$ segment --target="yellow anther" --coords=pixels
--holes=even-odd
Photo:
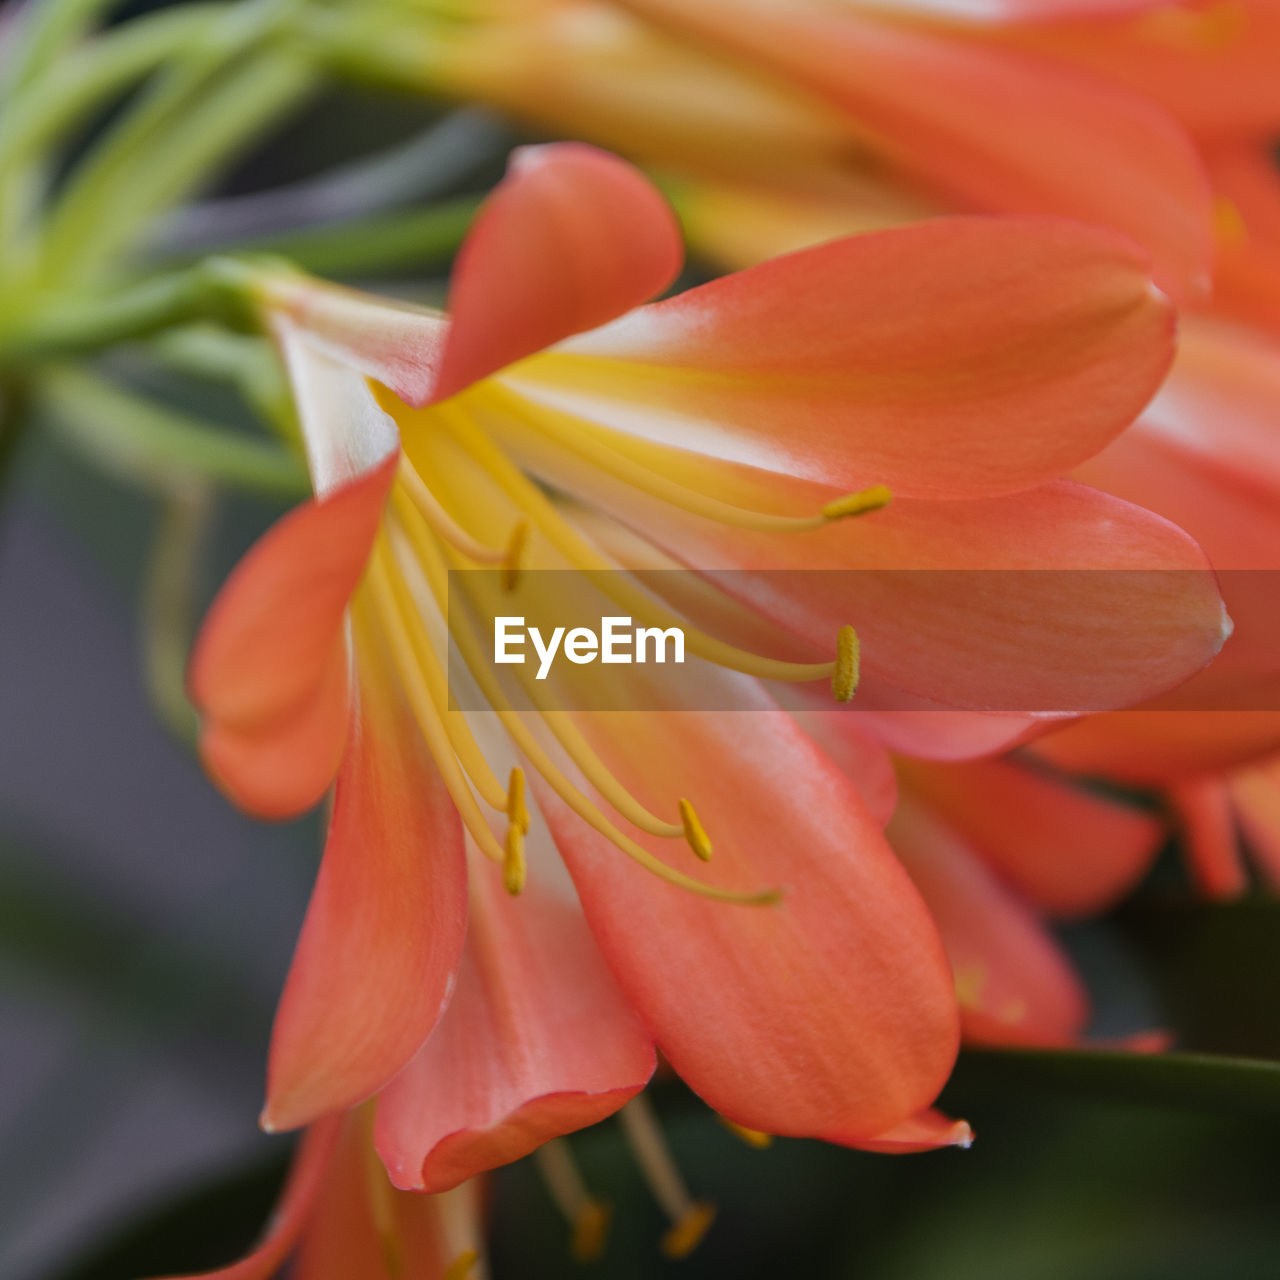
[[[524,889],[527,878],[527,866],[524,848],[524,835],[517,823],[513,821],[508,826],[504,842],[503,883],[507,892],[513,896],[519,895]]]
[[[1213,222],[1216,238],[1221,245],[1238,246],[1244,244],[1248,238],[1247,228],[1238,206],[1231,200],[1223,196],[1219,196],[1214,199],[1213,210]]]
[[[660,1242],[661,1251],[666,1257],[677,1260],[687,1257],[701,1242],[716,1216],[716,1207],[706,1202],[693,1202],[679,1221],[666,1232]]]
[[[719,1116],[720,1123],[730,1132],[754,1149],[762,1150],[771,1146],[774,1140],[773,1135],[737,1124],[723,1116]]]
[[[852,626],[846,625],[839,629],[836,664],[832,677],[832,691],[835,701],[839,703],[847,703],[853,698],[858,686],[860,674],[860,643],[856,632]]]
[[[505,557],[502,568],[502,588],[509,593],[515,591],[520,579],[529,536],[529,525],[527,520],[521,519],[514,527],[507,545]]]
[[[522,835],[527,835],[530,828],[530,818],[525,799],[525,778],[522,770],[518,765],[511,769],[509,778],[506,813],[509,821],[518,828]]]
[[[893,500],[893,493],[886,485],[878,484],[858,492],[852,493],[825,505],[822,509],[822,515],[828,522],[877,511],[887,506]]]
[[[598,1260],[604,1251],[612,1216],[612,1208],[602,1201],[591,1199],[585,1202],[578,1211],[574,1221],[570,1249],[572,1257],[580,1263],[589,1263]]]
[[[479,1261],[479,1253],[474,1249],[466,1249],[455,1258],[444,1273],[443,1280],[468,1280]]]
[[[712,854],[712,845],[690,801],[681,797],[679,801],[679,811],[685,838],[695,855],[704,862],[710,861]]]

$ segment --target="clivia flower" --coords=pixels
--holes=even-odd
[[[1141,91],[1041,49],[1022,48],[1017,35],[1052,27],[1051,19],[1156,8],[1130,0],[962,5],[922,3],[880,8],[838,0],[541,0],[535,4],[464,5],[457,20],[433,25],[424,14],[402,25],[404,48],[388,44],[384,74],[465,99],[482,99],[557,132],[567,131],[696,182],[743,184],[768,202],[775,193],[799,207],[844,212],[843,232],[945,211],[1059,215],[1112,227],[1140,242],[1153,255],[1156,281],[1180,301],[1206,291],[1213,261],[1211,187],[1195,147],[1175,118]],[[688,96],[673,108],[671,93]]]
[[[437,1196],[406,1193],[392,1187],[370,1141],[367,1115],[357,1111],[317,1121],[302,1137],[269,1227],[255,1247],[238,1262],[205,1274],[206,1280],[271,1280],[291,1261],[290,1275],[299,1280],[395,1280],[484,1280],[481,1187],[470,1182]]]
[[[1106,444],[1141,410],[1171,359],[1172,318],[1140,251],[1115,233],[1052,220],[950,220],[829,244],[646,306],[680,267],[679,233],[660,195],[629,165],[579,144],[522,150],[475,223],[453,273],[448,317],[264,267],[251,290],[290,367],[317,495],[270,529],[222,589],[194,651],[189,686],[203,717],[201,752],[212,777],[246,810],[275,818],[302,812],[335,787],[326,851],[273,1031],[264,1124],[291,1129],[377,1096],[374,1141],[397,1187],[439,1191],[618,1109],[649,1079],[656,1043],[682,1079],[728,1120],[751,1131],[816,1137],[876,1150],[912,1150],[961,1140],[968,1131],[928,1109],[951,1068],[959,1034],[951,972],[929,913],[884,839],[886,756],[871,730],[947,755],[965,744],[940,737],[943,716],[987,726],[983,706],[1119,706],[1168,688],[1205,664],[1223,641],[1224,613],[1198,547],[1166,520],[1058,476]],[[956,574],[928,575],[928,591],[902,592],[891,575],[854,600],[831,574],[773,574],[752,618],[801,657],[774,658],[692,627],[685,633],[725,711],[529,712],[505,705],[463,610],[447,608],[449,567],[493,566],[513,601],[536,603],[544,581],[616,570],[629,542],[696,568],[1170,568],[1191,570],[1145,589],[1106,573],[1076,575],[1070,591],[1012,572],[1000,593],[966,593]],[[812,737],[767,688],[819,685],[883,710],[815,712]],[[451,708],[445,669],[452,644],[491,708],[472,717]],[[623,584],[637,617],[666,606]]]

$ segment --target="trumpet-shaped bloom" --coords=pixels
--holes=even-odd
[[[437,1197],[396,1191],[389,1183],[370,1142],[368,1116],[355,1112],[318,1121],[303,1136],[273,1218],[260,1242],[241,1261],[205,1274],[203,1280],[272,1280],[292,1261],[288,1274],[299,1280],[391,1280],[410,1275],[416,1280],[467,1280],[475,1275],[482,1248],[478,1184],[470,1183]]]
[[[713,567],[855,563],[864,529],[871,563],[1008,566],[1203,568],[1200,550],[1167,521],[1054,477],[1113,439],[1149,397],[1170,359],[1171,319],[1137,249],[1113,234],[1053,221],[954,221],[831,245],[643,307],[679,269],[678,232],[659,194],[623,162],[577,144],[522,152],[480,215],[454,269],[449,318],[282,273],[261,275],[256,296],[290,367],[318,495],[278,523],[241,564],[214,605],[193,657],[190,688],[204,715],[202,750],[213,776],[242,807],[275,818],[302,810],[335,785],[328,845],[273,1033],[265,1123],[290,1128],[379,1093],[376,1143],[398,1185],[439,1189],[619,1107],[648,1078],[654,1046],[726,1118],[753,1129],[897,1150],[954,1141],[959,1131],[927,1110],[953,1062],[958,1020],[946,958],[928,911],[882,835],[882,772],[850,776],[759,683],[825,684],[847,699],[858,685],[854,602],[835,593],[775,599],[755,619],[793,613],[779,659],[690,627],[724,712],[590,713],[518,709],[503,698],[463,608],[449,608],[447,569],[480,565],[513,612],[555,609],[568,568],[584,580],[621,565],[567,499],[576,494],[655,553]],[[861,647],[865,673],[943,707],[982,704],[1014,683],[1025,697],[1124,703],[1173,685],[1212,657],[1223,637],[1222,606],[1206,574],[1190,572],[1177,589],[1118,595],[1102,575],[1057,601],[1013,576],[997,599],[912,601],[885,594],[859,609],[876,634]],[[489,711],[469,718],[451,705],[445,653],[452,644]],[[625,584],[627,607],[648,618],[662,605]],[[847,739],[842,759],[877,760],[880,747]]]
[[[1087,1026],[1090,1006],[1086,987],[1046,924],[1102,912],[1119,900],[1149,867],[1167,834],[1167,823],[1128,804],[1087,792],[1066,778],[1014,758],[939,764],[900,760],[901,800],[887,833],[937,921],[954,973],[965,1041],[976,1044],[1065,1045],[1078,1041]]]
[[[500,6],[423,38],[423,78],[446,92],[487,99],[514,112],[699,179],[742,179],[792,193],[801,202],[832,199],[858,219],[922,204],[965,211],[1056,214],[1118,228],[1152,252],[1159,284],[1180,297],[1201,294],[1208,285],[1213,247],[1209,183],[1192,144],[1175,119],[1140,91],[1000,35],[1040,29],[1055,12],[1079,13],[1080,5],[1015,6],[978,15],[927,4],[880,8],[825,0],[624,0],[562,0],[531,6]],[[1139,5],[1089,6],[1089,14],[1119,9],[1118,23]],[[886,181],[904,194],[885,201]],[[690,101],[671,103],[670,93],[689,95]]]

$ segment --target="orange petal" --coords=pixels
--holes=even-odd
[[[1151,6],[1144,14],[1108,16],[1091,12],[1061,13],[1061,21],[990,26],[975,32],[1092,71],[1157,103],[1192,130],[1203,136],[1259,136],[1280,126],[1280,78],[1275,74],[1280,54],[1280,9],[1270,0],[1192,0],[1188,3]]]
[[[967,1122],[953,1120],[937,1110],[929,1108],[911,1117],[871,1139],[864,1138],[844,1143],[838,1134],[824,1135],[826,1140],[855,1147],[860,1150],[885,1154],[910,1154],[951,1146],[968,1149],[974,1141],[973,1131]]]
[[[554,485],[622,519],[687,565],[741,571],[716,575],[717,584],[826,657],[841,625],[855,625],[862,642],[862,675],[857,707],[905,714],[958,708],[1013,713],[998,730],[1007,740],[1027,732],[1026,714],[1116,708],[1162,693],[1205,666],[1221,648],[1230,625],[1202,551],[1169,521],[1104,493],[1065,481],[980,502],[895,500],[883,511],[798,535],[732,527],[660,501],[601,472],[577,466],[568,449],[540,449],[495,416],[490,421],[529,466]],[[781,475],[602,434],[632,451],[638,462],[693,489],[750,510],[811,514],[841,495],[839,491]]]
[[[1066,1044],[1076,1041],[1089,1014],[1087,995],[1064,953],[1036,917],[985,867],[973,849],[944,822],[918,802],[905,796],[887,834],[927,904],[942,936],[953,971],[966,1042],[989,1044]]]
[[[250,811],[268,817],[289,817],[315,804],[331,783],[347,726],[342,713],[347,678],[344,629],[347,606],[364,569],[395,469],[394,457],[326,498],[307,501],[276,523],[239,564],[212,605],[194,649],[189,672],[190,696],[203,717],[202,752],[213,776],[234,800]]]
[[[373,1149],[366,1113],[347,1113],[340,1140],[291,1273],[294,1280],[441,1280],[464,1279],[448,1269],[465,1249],[480,1249],[477,1197],[473,1188],[461,1188],[449,1197],[402,1193],[391,1187]]]
[[[657,813],[683,795],[691,798],[716,849],[705,868],[684,847],[648,838],[643,842],[660,859],[723,887],[746,891],[785,885],[784,902],[773,907],[718,904],[675,887],[637,866],[539,789],[538,797],[604,956],[675,1070],[715,1110],[747,1128],[778,1134],[815,1135],[835,1129],[866,1136],[895,1125],[931,1102],[952,1067],[957,1032],[949,972],[927,913],[856,791],[783,712],[749,709],[766,705],[743,681],[732,713],[594,713],[580,724],[616,776]]]
[[[455,994],[440,1024],[415,1058],[378,1097],[376,1143],[394,1184],[407,1190],[444,1191],[483,1171],[516,1160],[552,1138],[592,1124],[617,1110],[646,1084],[656,1064],[652,1042],[606,968],[576,904],[560,901],[532,882],[516,900],[503,891],[496,869],[473,866],[471,921]]]
[[[339,776],[324,857],[273,1029],[264,1128],[293,1128],[325,1113],[353,1105],[377,1091],[411,1059],[435,1025],[452,988],[466,923],[466,871],[460,820],[386,669],[374,636],[357,630],[359,686],[353,707],[350,741]]]
[[[679,272],[683,256],[681,234],[672,211],[656,188],[634,167],[607,153],[578,142],[522,148],[513,153],[507,175],[486,201],[459,254],[451,280],[449,306],[452,320],[432,401],[446,399],[473,382],[569,336],[599,326],[665,290]]]
[[[951,498],[1007,493],[1048,480],[1097,451],[1128,425],[1159,385],[1173,354],[1173,316],[1167,301],[1153,290],[1142,251],[1110,231],[1051,220],[942,219],[833,242],[759,265],[639,310],[515,369],[506,378],[529,398],[620,433],[822,483],[845,492],[885,483],[898,495]]]
[[[1243,140],[1216,143],[1206,155],[1217,199],[1218,221],[1218,253],[1215,274],[1214,309],[1280,331],[1280,179],[1270,147],[1255,135]],[[1271,55],[1269,65],[1274,68],[1276,55]],[[1273,84],[1280,78],[1272,75]]]
[[[1038,740],[1031,749],[1039,756],[1061,768],[1092,775],[1103,775],[1135,783],[1155,783],[1233,767],[1280,750],[1280,714],[1274,711],[1150,710],[1118,711],[1087,718]]]
[[[906,173],[926,182],[966,206],[996,212],[1057,214],[1118,228],[1151,250],[1161,286],[1180,294],[1206,291],[1212,254],[1210,190],[1194,149],[1171,118],[1137,94],[1035,56],[965,40],[946,29],[936,31],[857,8],[771,0],[626,0],[626,7],[725,50],[790,81],[847,113],[852,131]]]
[[[312,1219],[314,1207],[328,1179],[342,1124],[341,1117],[325,1117],[309,1127],[298,1148],[290,1173],[266,1234],[252,1252],[235,1264],[202,1274],[203,1280],[270,1280],[278,1273]]]
[[[1184,852],[1194,879],[1202,893],[1213,899],[1228,899],[1240,896],[1248,889],[1248,879],[1245,869],[1230,795],[1225,781],[1214,778],[1196,778],[1177,783],[1169,789],[1169,803],[1182,828]]]
[[[1147,869],[1167,834],[1164,822],[1130,805],[1104,797],[1048,773],[1005,759],[943,765],[904,761],[900,765],[906,784],[930,809],[966,840],[991,868],[1039,907],[1060,916],[1069,917],[1104,910],[1126,892]]]
[[[1273,887],[1280,887],[1280,770],[1273,762],[1261,767],[1244,771],[1231,778],[1228,784],[1240,826],[1255,861]]]

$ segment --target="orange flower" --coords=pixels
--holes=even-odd
[[[399,1192],[390,1185],[369,1140],[367,1118],[357,1112],[316,1122],[303,1136],[270,1226],[260,1243],[238,1263],[204,1274],[206,1280],[271,1280],[292,1257],[290,1275],[299,1280],[391,1280],[410,1275],[416,1280],[480,1280],[482,1243],[477,1184],[468,1184],[438,1197]]]
[[[832,749],[867,763],[851,776],[756,681],[825,682],[847,699],[857,686],[859,629],[864,688],[907,692],[926,707],[988,705],[1011,689],[1031,706],[1120,705],[1171,686],[1208,661],[1223,640],[1224,615],[1208,575],[1193,571],[1147,592],[1089,573],[1066,598],[1016,573],[1004,593],[975,599],[947,582],[926,598],[889,590],[859,602],[795,573],[760,606],[808,656],[778,660],[689,628],[723,712],[520,713],[504,702],[445,586],[448,565],[496,565],[512,601],[558,600],[549,570],[614,571],[627,541],[700,567],[1204,567],[1200,550],[1169,523],[1057,476],[1117,435],[1162,378],[1171,348],[1170,314],[1135,248],[1112,233],[1048,220],[953,220],[832,244],[633,310],[676,274],[680,244],[670,211],[634,169],[586,146],[566,145],[521,152],[462,248],[445,317],[268,270],[255,289],[290,367],[318,494],[266,534],[216,600],[192,660],[191,690],[203,714],[202,756],[221,786],[249,811],[281,818],[314,804],[337,777],[328,844],[273,1034],[265,1124],[291,1128],[379,1093],[376,1144],[399,1186],[440,1189],[610,1112],[640,1088],[653,1066],[653,1041],[708,1104],[744,1128],[899,1150],[956,1140],[957,1128],[926,1110],[949,1072],[958,1036],[950,974],[930,916],[884,839],[875,796],[884,749],[846,716]],[[451,641],[494,711],[472,722],[450,706],[442,656]],[[910,738],[909,723],[868,712],[866,723]],[[628,608],[655,608],[633,585]]]

